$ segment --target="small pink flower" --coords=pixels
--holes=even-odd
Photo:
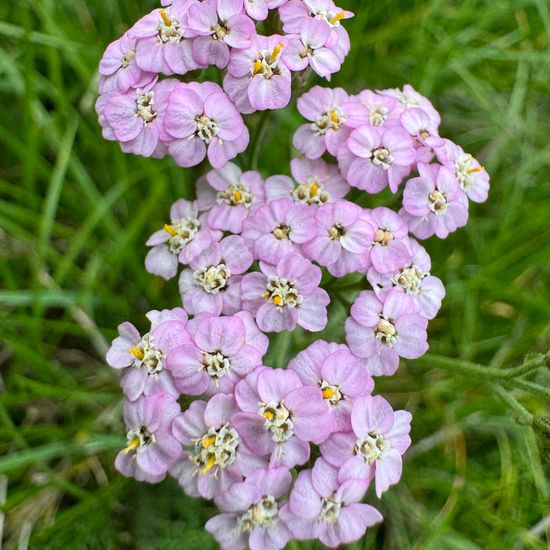
[[[194,259],[207,247],[213,242],[219,240],[221,233],[210,230],[206,225],[205,216],[199,216],[197,203],[188,201],[184,199],[180,199],[173,204],[170,211],[170,224],[165,224],[163,229],[153,233],[145,245],[152,247],[145,260],[146,269],[150,273],[161,276],[167,281],[177,275],[178,263],[186,264]]]
[[[338,167],[321,159],[294,158],[291,162],[291,172],[298,185],[294,185],[292,179],[286,176],[272,176],[266,180],[265,186],[268,199],[273,200],[289,196],[296,202],[314,206],[321,205],[344,197],[351,188],[340,174]]]
[[[486,202],[489,190],[489,176],[484,167],[471,155],[467,153],[459,146],[448,140],[444,140],[444,145],[435,149],[437,159],[444,165],[454,171],[457,181],[470,200],[479,203]]]
[[[248,548],[252,550],[282,550],[292,536],[290,531],[280,516],[279,509],[281,499],[289,490],[292,480],[290,472],[287,468],[281,467],[254,471],[243,483],[236,483],[217,500],[222,513],[215,516],[208,520],[205,526],[206,530],[211,533],[219,544],[222,550],[244,550]]]
[[[99,120],[109,126],[114,136],[120,143],[121,149],[125,152],[147,157],[154,156],[160,146],[172,139],[166,132],[163,125],[170,93],[177,84],[176,79],[167,79],[160,82],[151,84],[148,88],[135,90],[131,89],[124,94],[110,93],[103,107],[104,118]]]
[[[378,272],[383,274],[392,272],[407,265],[412,259],[411,253],[409,248],[408,227],[405,221],[396,213],[385,207],[378,207],[370,211],[366,218],[370,219],[375,230],[370,257],[371,262],[373,266]]]
[[[221,168],[231,159],[246,149],[249,141],[249,134],[241,116],[224,92],[216,85],[209,82],[201,83],[179,84],[170,95],[164,123],[166,130],[173,139],[169,144],[169,151],[179,165],[185,167],[193,166],[201,162],[206,155],[214,168]]]
[[[353,432],[333,434],[328,440],[321,445],[321,452],[324,459],[333,466],[341,468],[338,474],[338,481],[342,483],[351,478],[356,483],[358,479],[375,480],[376,493],[379,498],[391,486],[399,481],[402,471],[402,456],[412,442],[409,435],[412,416],[409,412],[402,410],[394,411],[388,402],[380,396],[365,396],[354,401],[351,417]]]
[[[264,182],[259,172],[253,171],[242,172],[238,166],[229,161],[224,167],[218,170],[211,170],[205,177],[200,179],[197,186],[197,200],[201,211],[208,211],[208,224],[210,228],[238,234],[242,233],[242,225],[251,213],[265,203],[265,195]]]
[[[437,164],[420,164],[418,165],[419,177],[410,179],[406,184],[403,195],[403,208],[399,215],[408,223],[410,231],[418,238],[425,239],[435,234],[438,238],[445,238],[452,232],[466,224],[468,216],[468,199],[460,187],[452,171],[445,167]]]
[[[328,423],[327,436],[331,433],[337,431],[351,431],[351,407],[354,400],[360,396],[368,395],[374,389],[374,383],[368,371],[362,363],[352,355],[346,346],[318,340],[297,355],[288,365],[288,369],[297,373],[304,385],[309,386],[316,386],[321,389],[328,411],[326,422]]]
[[[347,93],[341,88],[332,89],[316,86],[299,98],[297,104],[298,110],[305,118],[311,122],[303,125],[295,132],[292,145],[310,159],[320,158],[326,150],[335,157],[339,149],[349,135],[349,130],[343,127],[346,118],[342,106],[348,99]]]
[[[241,284],[241,291],[244,309],[251,312],[255,317],[259,328],[264,332],[278,332],[294,330],[297,324],[310,331],[317,332],[323,329],[327,323],[327,305],[331,301],[326,291],[319,287],[321,276],[321,270],[299,254],[293,253],[283,256],[276,267],[260,262],[261,272],[249,273],[243,277]]]
[[[291,199],[278,199],[261,207],[251,214],[243,223],[242,237],[246,240],[253,253],[255,259],[259,259],[275,265],[285,254],[298,251],[301,244],[305,243],[315,236],[314,210],[305,205],[295,204]]]
[[[347,147],[353,156],[351,162],[342,150],[338,154],[340,168],[344,176],[351,185],[371,193],[377,193],[389,184],[390,189],[394,194],[405,176],[409,174],[416,159],[416,155],[412,139],[405,129],[398,127],[373,127],[369,125],[360,127],[352,131],[347,141]],[[346,150],[345,146],[341,149]]]
[[[285,59],[289,68],[293,71],[303,71],[309,66],[320,76],[330,80],[331,75],[340,70],[341,62],[338,57],[327,45],[331,35],[330,27],[323,21],[309,17],[304,19],[300,31],[299,38],[291,38],[289,41]]]
[[[368,270],[367,278],[378,298],[383,301],[392,288],[406,294],[412,298],[415,304],[415,311],[427,319],[432,319],[436,316],[445,293],[445,289],[440,279],[430,274],[431,260],[425,249],[413,239],[409,239],[409,246],[413,258],[409,264],[391,273],[383,274],[378,273],[373,267]]]
[[[190,4],[188,16],[188,36],[194,36],[192,48],[193,56],[197,63],[204,66],[215,65],[220,69],[224,69],[228,64],[230,56],[230,48],[242,49],[248,48],[255,33],[255,26],[253,21],[243,13],[243,0],[205,0]]]
[[[172,348],[166,360],[168,370],[172,376],[176,387],[183,395],[195,395],[212,394],[216,392],[231,393],[236,383],[261,364],[263,355],[267,348],[267,337],[259,332],[252,319],[243,312],[238,315],[220,318],[210,314],[200,314],[188,325],[191,336],[188,342]]]
[[[241,310],[240,285],[241,275],[252,265],[253,258],[244,239],[236,235],[231,235],[218,242],[214,242],[190,263],[190,268],[182,270],[179,280],[179,288],[186,311],[190,314],[195,315],[201,312],[208,312],[218,315],[222,314],[229,315],[236,313]]]
[[[323,22],[326,27],[330,30],[330,36],[327,44],[338,57],[341,63],[343,62],[350,49],[350,42],[348,33],[340,23],[344,20],[353,17],[353,12],[343,10],[337,7],[332,0],[291,0],[280,7],[279,12],[283,26],[283,30],[287,33],[300,34],[301,30],[307,19],[312,18]]]
[[[395,99],[397,103],[396,107],[399,114],[411,109],[420,108],[427,114],[433,127],[437,129],[441,122],[441,117],[430,101],[425,97],[419,93],[410,85],[406,84],[403,88],[403,90],[396,88],[394,89],[378,90],[377,93]]]
[[[127,431],[128,446],[118,454],[114,463],[117,470],[125,476],[152,483],[157,483],[163,479],[168,471],[181,456],[181,447],[171,434],[170,429],[172,421],[180,412],[180,407],[173,396],[163,393],[158,393],[148,396],[143,396],[132,402],[126,401],[124,405],[124,415]]]
[[[177,479],[180,485],[189,496],[200,496],[211,499],[225,492],[233,484],[241,481],[253,471],[266,466],[266,461],[256,457],[246,445],[231,419],[238,409],[233,395],[218,393],[207,402],[201,401],[194,401],[185,412],[177,416],[172,423],[172,434],[184,447],[182,459],[170,469],[170,474]]]
[[[351,316],[347,319],[345,324],[346,340],[351,351],[355,356],[366,360],[366,364],[371,374],[376,376],[383,375],[391,375],[398,369],[400,357],[411,359],[419,358],[428,350],[427,337],[427,320],[415,312],[415,304],[411,297],[397,290],[390,290],[383,302],[377,298],[373,291],[362,291],[351,307]]]
[[[357,128],[361,126],[369,125],[375,127],[399,125],[399,121],[396,106],[397,102],[393,98],[379,94],[370,90],[364,90],[357,95],[350,97],[343,107],[346,113],[345,125],[351,128]]]
[[[190,71],[205,67],[198,64],[192,56],[192,40],[183,37],[187,30],[186,21],[190,2],[177,2],[168,8],[155,10],[138,21],[128,33],[131,37],[137,39],[136,53],[135,57],[138,67],[147,72],[158,73],[169,75],[174,74],[183,75]]]
[[[257,35],[252,39],[251,47],[241,50],[233,50],[223,85],[224,89],[241,113],[248,114],[256,110],[281,109],[289,103],[291,95],[291,74],[285,59],[286,53],[287,37],[273,35],[268,37]]]
[[[317,235],[303,246],[304,253],[313,260],[323,266],[327,266],[330,273],[337,277],[341,277],[349,273],[367,268],[369,261],[369,251],[373,241],[375,233],[374,227],[363,215],[363,209],[351,202],[341,199],[321,206],[315,213],[316,231]]]
[[[158,78],[156,73],[141,70],[137,65],[135,60],[136,48],[136,40],[125,34],[119,39],[111,43],[106,49],[99,65],[99,71],[100,77],[98,89],[101,94],[113,91],[123,94],[132,88],[145,88]]]
[[[262,368],[258,374],[252,373],[244,380],[238,383],[235,389],[235,397],[241,411],[232,417],[232,421],[248,446],[252,448],[258,456],[266,457],[270,455],[270,467],[284,465],[288,468],[306,463],[310,455],[309,441],[318,443],[326,439],[325,417],[327,412],[320,387],[304,386],[295,372],[289,370]],[[251,386],[249,378],[256,382],[255,387]]]
[[[281,509],[281,516],[287,523],[296,539],[301,540],[319,539],[326,547],[335,548],[343,544],[348,544],[363,537],[368,528],[383,520],[382,515],[372,506],[361,503],[369,484],[367,479],[350,479],[341,483],[338,479],[338,470],[322,458],[318,458],[312,469],[300,472],[294,483],[289,499],[289,503]]]

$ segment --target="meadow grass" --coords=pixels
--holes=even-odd
[[[186,498],[172,480],[152,487],[119,477],[112,465],[115,454],[124,443],[118,376],[104,364],[103,356],[119,322],[130,319],[143,328],[145,311],[178,305],[177,285],[148,275],[143,268],[145,238],[164,222],[170,204],[180,196],[191,197],[194,181],[205,167],[183,171],[170,162],[123,155],[116,144],[103,141],[94,111],[97,64],[106,45],[156,4],[151,0],[3,0],[0,4],[0,344],[0,497],[5,548],[115,548],[209,550],[217,547],[202,525],[216,511],[209,502]],[[550,314],[548,283],[550,267],[550,9],[547,0],[347,0],[340,3],[358,14],[347,23],[353,50],[333,83],[354,92],[364,88],[396,87],[408,82],[431,98],[443,117],[442,132],[479,158],[492,176],[492,190],[486,205],[471,204],[469,225],[445,241],[428,241],[434,273],[445,282],[447,294],[441,313],[429,326],[431,349],[425,359],[405,361],[394,378],[377,381],[377,388],[393,405],[413,411],[413,447],[407,452],[403,480],[378,502],[368,493],[387,519],[351,549],[546,549],[550,539],[550,484],[547,478],[550,444],[548,355]],[[292,154],[289,137],[301,120],[293,107],[267,116],[249,117],[256,146],[240,160],[249,167],[259,167],[266,175],[286,171]],[[284,366],[290,354],[312,342],[312,336],[299,332],[274,342],[268,359],[272,365]],[[342,286],[332,289],[331,322],[324,335],[341,334],[346,304],[355,294]],[[318,548],[313,544],[290,543],[292,549]],[[364,206],[379,200],[367,197]]]

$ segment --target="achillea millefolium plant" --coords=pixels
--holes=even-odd
[[[403,89],[365,90],[354,96],[339,88],[314,87],[300,96],[296,106],[306,122],[296,130],[291,142],[301,154],[291,161],[292,177],[249,171],[237,157],[248,149],[250,134],[243,115],[286,107],[311,70],[329,81],[344,61],[351,45],[343,23],[354,15],[325,0],[175,0],[143,17],[123,37],[109,45],[100,64],[99,98],[96,106],[105,139],[118,141],[124,152],[159,158],[170,155],[183,169],[207,161],[213,168],[197,181],[196,200],[178,199],[147,242],[146,268],[152,275],[178,280],[183,307],[147,313],[151,329],[143,335],[129,322],[122,323],[106,358],[111,368],[120,369],[128,443],[115,460],[121,474],[155,484],[172,475],[187,494],[214,500],[220,512],[205,524],[224,550],[278,550],[290,540],[318,539],[329,548],[361,538],[369,527],[384,519],[373,505],[362,502],[372,481],[377,498],[400,480],[403,456],[410,444],[411,413],[393,408],[375,389],[374,377],[395,375],[401,358],[414,360],[428,351],[427,324],[436,316],[445,293],[442,282],[431,274],[431,258],[417,239],[444,238],[467,223],[469,201],[484,202],[488,196],[489,176],[481,164],[455,144],[439,136],[440,116],[429,100],[406,84]],[[332,342],[319,339],[300,352],[283,369],[264,365],[270,334],[293,331],[298,327],[314,333],[326,329],[331,287],[348,274],[362,274],[347,320]],[[399,211],[383,206],[367,208],[357,205],[358,198],[388,189],[402,198]],[[223,86],[208,80],[198,71],[213,66],[223,72]]]

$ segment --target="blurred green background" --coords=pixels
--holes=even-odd
[[[206,501],[186,498],[171,479],[155,487],[122,478],[112,468],[115,453],[125,443],[117,376],[102,360],[117,324],[128,318],[143,328],[145,311],[178,305],[177,284],[149,276],[143,268],[145,238],[165,221],[169,206],[179,196],[191,196],[193,183],[205,167],[183,171],[172,163],[123,155],[116,144],[103,141],[94,111],[97,65],[105,46],[156,4],[151,0],[4,0],[0,1],[0,508],[5,548],[115,548],[207,550],[217,546],[201,526],[216,510]],[[370,492],[368,498],[387,518],[350,549],[496,549],[547,548],[550,540],[549,425],[550,379],[546,354],[549,345],[550,303],[548,284],[550,265],[550,10],[548,0],[347,0],[340,5],[357,13],[347,24],[353,49],[335,83],[355,93],[363,88],[396,87],[408,82],[430,98],[443,116],[442,132],[479,158],[492,176],[492,190],[486,205],[471,204],[469,225],[443,242],[428,241],[434,273],[444,281],[448,293],[438,318],[430,323],[431,352],[423,359],[405,362],[393,379],[378,380],[377,389],[395,405],[414,412],[413,445],[407,454],[403,480],[379,501]],[[255,151],[240,160],[244,166],[258,166],[265,175],[289,171],[290,136],[301,120],[293,106],[269,116]],[[276,341],[269,358],[278,365],[312,338],[298,332],[287,347]],[[345,308],[333,299],[330,332],[341,335]],[[291,543],[289,549],[318,548],[313,544]],[[247,118],[255,134],[261,116]]]

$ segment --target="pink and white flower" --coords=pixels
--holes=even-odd
[[[362,291],[351,307],[351,316],[346,321],[345,325],[346,339],[351,352],[357,357],[365,360],[370,373],[376,376],[394,374],[399,365],[399,358],[415,359],[421,356],[428,350],[427,335],[427,320],[415,312],[415,304],[411,297],[396,290],[391,290],[382,303],[372,291]]]
[[[255,171],[247,171],[243,173],[239,167],[229,161],[224,167],[218,170],[212,170],[199,180],[197,187],[197,199],[200,210],[209,212],[207,218],[209,227],[216,230],[228,231],[239,235],[242,231],[242,225],[249,215],[264,204],[266,192],[264,182],[259,172]]]
[[[338,481],[338,470],[322,458],[318,458],[312,469],[300,472],[293,485],[288,504],[281,509],[281,516],[290,528],[294,537],[299,540],[319,539],[326,547],[335,548],[343,544],[348,544],[361,538],[368,528],[381,521],[383,517],[375,508],[367,504],[361,503],[369,484],[367,479],[350,479],[343,482]]]
[[[370,394],[374,387],[374,382],[368,371],[362,363],[350,353],[349,349],[344,345],[317,340],[288,363],[288,369],[297,373],[304,385],[309,386],[318,386],[321,390],[328,410],[326,421],[328,423],[327,436],[336,431],[351,431],[351,409],[353,401],[359,397]]]
[[[206,155],[214,168],[221,168],[231,159],[246,149],[249,141],[249,134],[241,116],[233,104],[218,85],[208,82],[202,83],[178,84],[170,95],[164,123],[165,129],[172,139],[169,145],[169,151],[179,165],[185,167],[193,166],[201,162]]]
[[[234,314],[241,310],[240,288],[241,274],[247,271],[253,262],[253,258],[244,239],[236,235],[230,235],[219,242],[215,242],[189,263],[190,267],[182,271],[179,280],[179,288],[186,311],[191,315],[195,315],[201,312],[208,312],[218,315],[222,314],[229,315]]]
[[[170,433],[172,421],[180,412],[180,407],[174,397],[165,393],[157,393],[147,396],[143,396],[132,402],[126,401],[124,405],[124,417],[127,430],[127,447],[119,452],[115,460],[115,466],[120,473],[127,477],[133,477],[138,480],[153,483],[157,483],[163,479],[168,471],[181,456],[181,449],[179,444]]]
[[[205,528],[212,534],[223,550],[282,550],[292,536],[290,530],[280,516],[279,509],[282,498],[289,490],[292,480],[290,472],[287,468],[281,467],[254,471],[244,482],[235,484],[217,500],[222,513],[215,516],[206,522]]]
[[[286,254],[300,251],[299,246],[309,241],[315,234],[314,210],[308,206],[294,203],[292,200],[284,198],[272,201],[253,212],[243,223],[242,237],[246,240],[255,258],[275,265]]]
[[[170,212],[170,224],[165,224],[163,229],[153,233],[145,245],[152,247],[145,259],[145,265],[148,272],[162,277],[167,281],[176,275],[179,263],[186,264],[194,259],[206,248],[212,243],[220,239],[221,234],[209,229],[206,223],[204,215],[199,216],[197,203],[188,201],[184,199],[180,199],[172,205]]]
[[[409,246],[412,256],[411,262],[402,268],[397,270],[392,273],[380,274],[373,268],[368,269],[367,278],[378,298],[383,302],[392,288],[404,293],[412,298],[415,304],[415,311],[429,320],[434,318],[441,306],[442,299],[445,295],[445,290],[441,280],[430,274],[431,260],[425,249],[413,239],[409,239]]]
[[[252,40],[251,46],[246,49],[232,51],[223,85],[225,91],[242,114],[249,114],[256,110],[281,109],[289,103],[291,95],[291,74],[286,59],[287,37],[278,35],[266,36],[256,35]]]
[[[241,481],[253,471],[266,465],[266,461],[261,459],[247,447],[231,419],[238,409],[233,395],[218,393],[208,401],[194,401],[185,412],[175,417],[172,426],[172,435],[183,447],[182,459],[170,469],[170,474],[177,479],[180,485],[189,496],[200,496],[211,499],[225,492],[233,484]]]
[[[358,479],[375,480],[376,493],[379,498],[392,485],[398,482],[402,473],[402,456],[412,442],[409,435],[412,416],[408,411],[400,410],[394,411],[388,402],[381,396],[365,396],[354,401],[351,417],[353,432],[333,434],[321,447],[322,456],[328,463],[340,469],[338,475],[338,481],[342,483],[349,479],[357,483]]]
[[[326,439],[326,427],[324,422],[327,411],[321,390],[313,386],[304,386],[296,373],[290,370],[263,368],[257,373],[253,372],[244,380],[238,383],[235,389],[235,395],[240,411],[231,418],[233,423],[249,447],[253,448],[257,456],[270,457],[270,467],[284,466],[288,468],[305,463],[310,458],[310,441],[318,443]]]
[[[243,0],[206,0],[191,3],[188,14],[188,26],[187,35],[193,37],[192,51],[195,61],[202,66],[214,65],[220,69],[224,69],[229,62],[230,54],[230,47],[238,49],[248,48],[255,33],[255,26],[253,21],[243,13]]]
[[[244,276],[241,283],[241,291],[243,308],[254,315],[259,328],[264,332],[274,332],[291,331],[298,325],[313,332],[317,332],[323,329],[327,323],[327,309],[330,299],[326,291],[319,287],[321,276],[321,270],[299,254],[291,253],[282,257],[276,267],[262,262],[260,264],[261,272],[250,273]]]
[[[304,253],[310,258],[323,266],[327,266],[330,273],[337,277],[341,277],[349,273],[366,269],[369,264],[369,253],[375,234],[374,226],[363,216],[363,209],[352,202],[341,199],[321,206],[315,213],[316,231],[317,235],[303,246]]]
[[[346,116],[342,106],[348,101],[348,94],[341,88],[330,89],[316,86],[301,96],[297,102],[298,111],[310,122],[301,126],[293,136],[293,146],[300,151],[309,159],[316,159],[321,157],[326,150],[335,157],[339,149],[349,135],[349,129],[344,127]]]
[[[259,332],[252,319],[245,311],[234,316],[220,317],[209,314],[201,314],[190,323],[189,330],[191,334],[189,341],[171,350],[166,360],[168,369],[173,378],[175,386],[183,395],[195,395],[212,394],[216,392],[228,393],[232,392],[235,384],[262,363],[262,358],[267,348],[267,337]]]
[[[452,232],[466,224],[468,217],[468,200],[466,195],[460,187],[453,172],[444,166],[436,164],[418,164],[419,177],[413,178],[408,181],[403,192],[403,208],[400,212],[401,217],[408,223],[410,231],[418,238],[425,239],[435,234],[439,238],[445,238]]]

